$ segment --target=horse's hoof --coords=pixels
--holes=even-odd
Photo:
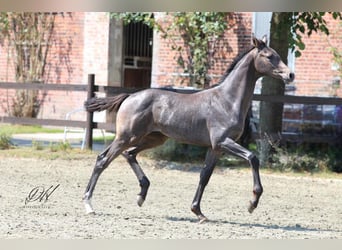
[[[95,214],[95,213],[89,200],[84,200],[84,204],[86,212],[86,214]]]
[[[249,213],[253,213],[254,209],[256,208],[250,200],[249,208],[248,206],[248,211]]]
[[[199,224],[202,224],[209,221],[207,217],[203,216],[199,216]]]
[[[138,195],[137,198],[137,203],[140,208],[143,204],[145,200],[141,195]]]

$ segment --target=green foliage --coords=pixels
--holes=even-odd
[[[206,152],[207,149],[202,147],[184,144],[179,143],[172,139],[168,139],[162,146],[155,148],[149,150],[144,153],[147,156],[154,159],[163,159],[163,160],[180,162],[189,161],[203,161],[205,156]]]
[[[9,149],[12,147],[11,139],[11,135],[8,133],[4,132],[0,132],[0,150]]]
[[[213,57],[215,50],[215,46],[222,37],[224,31],[228,28],[227,23],[227,14],[220,12],[176,12],[174,15],[174,21],[170,28],[179,31],[183,40],[185,48],[181,46],[176,46],[175,50],[179,51],[178,63],[184,68],[184,72],[190,74],[192,85],[197,84],[201,85],[208,84],[209,79],[207,75],[209,70],[214,65]],[[186,56],[184,56],[184,50]]]
[[[118,20],[122,20],[124,23],[126,25],[132,22],[142,22],[151,28],[154,28],[160,31],[161,27],[158,23],[156,23],[152,12],[124,12],[122,13],[110,13],[110,17]]]
[[[47,127],[43,127],[39,125],[27,125],[9,124],[0,124],[0,127],[1,131],[4,131],[11,134],[22,134],[41,133],[63,133],[64,130],[63,129]]]
[[[325,172],[333,172],[342,173],[342,157],[341,155],[342,145],[335,145],[335,146],[324,144],[316,144],[304,143],[300,145],[290,144],[286,146],[280,146],[279,143],[273,143],[270,143],[273,150],[272,160],[268,164],[266,167],[279,171],[310,172],[308,173]]]
[[[162,37],[171,41],[171,49],[177,52],[178,56],[175,59],[180,66],[184,69],[184,73],[188,73],[190,77],[191,85],[197,84],[202,86],[209,83],[208,72],[210,68],[214,65],[213,57],[215,53],[215,47],[222,37],[224,32],[228,27],[229,13],[219,12],[176,12],[168,13],[172,18],[171,24],[166,27],[164,27],[154,19],[152,12],[140,12],[136,13],[128,12],[123,13],[112,13],[111,17],[123,20],[125,24],[132,22],[142,22],[162,33]],[[325,19],[326,12],[287,12],[287,15],[281,15],[285,18],[279,23],[289,28],[288,44],[297,57],[301,56],[301,52],[306,48],[302,38],[305,34],[309,36],[314,32],[322,32],[328,36],[330,32]],[[342,20],[342,16],[341,12],[328,12],[333,18]],[[181,37],[183,43],[182,45],[176,40]],[[283,32],[280,26],[278,32]],[[339,54],[334,51],[338,58]]]
[[[32,143],[32,148],[35,150],[39,151],[44,149],[44,146],[42,142],[40,141],[33,140]]]
[[[59,142],[55,143],[51,142],[49,146],[50,151],[53,152],[62,151],[66,151],[71,149],[71,146],[69,142]]]
[[[306,35],[310,36],[313,32],[317,32],[319,31],[327,35],[331,34],[330,33],[325,18],[326,12],[288,12],[288,16],[287,14],[282,21],[282,25],[289,25],[291,31],[288,38],[289,46],[295,52],[295,56],[297,57],[301,56],[301,51],[305,49],[305,45],[302,39],[303,36]],[[341,12],[328,12],[334,19],[338,19],[342,20],[342,16]]]
[[[292,151],[288,151],[288,150],[284,148],[278,149],[273,160],[274,162],[269,167],[282,171],[308,172],[313,172],[328,171],[328,160],[326,156],[319,158],[312,154],[306,153],[301,150]]]
[[[189,74],[191,85],[199,85],[209,84],[208,70],[215,64],[213,59],[215,52],[215,48],[222,37],[223,33],[228,27],[228,20],[229,14],[222,12],[173,12],[168,14],[172,19],[171,23],[165,27],[156,21],[151,12],[142,12],[138,13],[126,12],[124,13],[112,13],[111,17],[123,20],[125,24],[132,22],[142,22],[152,28],[154,28],[159,32],[164,39],[168,39],[171,43],[171,49],[177,52],[177,57],[174,59],[177,61],[178,65],[182,67],[185,73]],[[177,42],[181,37],[182,43]]]
[[[321,154],[325,154],[328,160],[328,167],[331,171],[339,173],[342,173],[342,153],[341,155],[342,148],[340,145],[339,147],[335,147],[329,148],[329,149],[319,153]]]
[[[333,60],[334,62],[338,67],[339,75],[341,79],[342,77],[342,52],[341,47],[333,46],[335,45],[330,44],[330,48],[329,49],[333,56]],[[340,21],[338,27],[336,31],[336,35],[341,39],[342,39],[342,34],[341,36],[342,28],[342,21]]]
[[[61,151],[64,152],[69,150],[72,149],[72,148],[69,142],[50,142],[49,146],[47,147],[50,151],[51,152],[57,152]],[[44,142],[38,141],[33,140],[32,143],[32,148],[37,151],[40,151],[45,149],[46,148],[43,143]]]
[[[65,151],[59,150],[55,151],[51,151],[51,149],[45,146],[42,150],[37,150],[32,147],[14,147],[9,150],[0,150],[0,157],[21,158],[32,158],[41,159],[56,160],[60,159],[69,160],[89,160],[91,163],[99,152],[77,149],[79,148],[73,148],[69,150]]]
[[[267,165],[262,165],[263,168],[267,168],[274,171],[287,172],[305,172],[314,173],[331,172],[342,173],[342,156],[341,154],[342,146],[337,146],[335,147],[327,145],[303,144],[300,146],[294,145],[286,147],[272,142],[273,154],[271,160]],[[170,139],[163,145],[157,148],[151,149],[144,153],[145,156],[155,159],[159,159],[176,162],[199,162],[203,164],[207,148],[190,145],[182,144]],[[227,167],[235,167],[239,168],[244,167],[249,167],[247,162],[239,158],[229,155],[224,155],[219,159],[218,166]],[[249,150],[256,151],[256,145],[249,145]]]
[[[330,50],[333,55],[333,59],[335,63],[339,66],[339,72],[341,78],[342,76],[342,50],[340,50],[336,47],[331,47]]]
[[[0,40],[2,40],[8,35],[9,25],[9,20],[7,14],[3,12],[1,12],[0,15]]]

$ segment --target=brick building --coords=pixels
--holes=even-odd
[[[46,72],[44,81],[48,83],[86,84],[88,74],[92,73],[96,75],[97,84],[114,86],[137,87],[158,87],[168,85],[181,85],[184,75],[174,59],[175,54],[170,50],[169,43],[158,34],[140,24],[124,26],[119,21],[111,20],[108,13],[94,12],[73,12],[60,14],[56,18],[56,24],[47,61]],[[304,41],[307,47],[300,58],[292,58],[290,62],[296,74],[294,95],[330,96],[335,95],[342,97],[342,88],[332,89],[332,80],[338,76],[338,72],[333,64],[332,56],[328,49],[330,44],[342,46],[341,29],[337,21],[327,18],[328,26],[332,35],[328,37],[319,33],[315,33],[309,38],[305,37]],[[258,35],[268,23],[261,13],[244,12],[246,13],[234,13],[231,25],[227,31],[218,51],[215,66],[211,71],[212,83],[216,83],[235,57],[249,46],[252,32]],[[64,118],[65,114],[74,109],[81,107],[86,97],[86,93],[50,91],[41,95],[42,103],[39,114],[39,118]],[[7,82],[14,81],[13,67],[8,49],[4,43],[0,48],[0,81]],[[0,115],[4,115],[9,109],[13,91],[0,90]],[[166,13],[155,13],[155,18],[161,20],[167,20]],[[83,119],[81,113],[77,119]]]
[[[339,78],[338,64],[337,66],[333,61],[333,57],[330,51],[330,46],[337,46],[341,52],[342,48],[342,29],[341,22],[332,18],[327,16],[326,20],[331,34],[327,36],[319,32],[317,33],[313,33],[310,37],[306,37],[303,39],[306,47],[301,57],[295,59],[295,68],[296,78],[295,82],[296,90],[295,94],[298,95],[323,96],[337,96],[342,97],[342,89],[338,85],[336,89],[332,86],[333,80]]]

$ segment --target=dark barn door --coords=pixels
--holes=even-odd
[[[151,81],[152,50],[153,30],[146,25],[141,22],[136,23],[131,23],[124,26],[124,63],[123,67],[124,73],[124,87],[130,87],[141,88],[150,87]]]

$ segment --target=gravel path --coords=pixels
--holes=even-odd
[[[226,239],[287,238],[296,239],[335,238],[342,239],[342,179],[324,179],[309,177],[299,177],[261,173],[264,192],[257,209],[250,215],[247,210],[247,204],[252,195],[252,178],[249,170],[216,169],[204,194],[201,211],[211,220],[203,224],[197,224],[197,218],[189,211],[199,177],[198,168],[193,168],[189,165],[185,166],[186,171],[180,171],[177,165],[164,162],[155,162],[142,157],[141,163],[151,182],[151,187],[147,199],[142,207],[138,207],[135,200],[139,187],[135,176],[123,159],[119,158],[108,168],[100,178],[94,194],[93,205],[97,213],[93,215],[86,215],[81,199],[92,170],[95,157],[90,156],[80,160],[53,160],[0,157],[0,238],[26,238],[57,239],[80,238],[145,239],[150,238],[171,239]],[[25,201],[31,191],[32,199],[37,197],[43,191],[48,191],[42,195],[43,201],[33,200],[25,205]],[[50,194],[46,202],[46,194]],[[34,197],[32,191],[37,191]]]

